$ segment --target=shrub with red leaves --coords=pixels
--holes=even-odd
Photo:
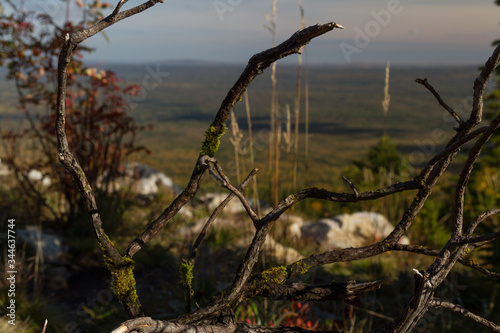
[[[88,4],[77,1],[61,1],[59,6],[82,12],[82,20],[73,23],[66,18],[62,24],[46,13],[23,8],[23,2],[17,3],[8,0],[0,7],[0,65],[8,69],[7,78],[14,82],[18,94],[19,108],[29,123],[22,131],[4,130],[1,135],[5,142],[5,155],[2,159],[14,172],[28,200],[36,201],[31,218],[39,219],[48,208],[57,220],[72,221],[80,212],[80,194],[75,189],[72,179],[57,161],[57,144],[54,125],[55,121],[57,88],[57,67],[58,57],[64,36],[68,33],[93,24],[103,17],[102,9],[110,7],[109,3],[93,2]],[[130,113],[129,100],[140,92],[140,87],[126,84],[111,71],[86,66],[82,60],[85,54],[93,51],[85,46],[78,46],[68,70],[66,108],[66,130],[69,144],[83,168],[90,183],[100,196],[105,194],[109,184],[119,173],[119,168],[123,158],[145,148],[135,146],[134,141],[137,132],[146,129],[136,124]],[[50,178],[55,191],[64,195],[62,207],[68,207],[62,211],[51,206],[43,193],[24,176],[30,169],[37,169]],[[34,148],[30,152],[26,152],[26,146]]]

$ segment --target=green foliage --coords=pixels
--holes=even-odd
[[[387,136],[383,136],[376,145],[370,147],[365,158],[360,160],[353,161],[354,165],[360,170],[367,169],[377,173],[381,170],[389,171],[399,176],[408,170],[408,164],[400,152],[399,154],[396,146]]]
[[[450,234],[449,225],[446,220],[451,216],[449,209],[451,204],[448,197],[437,197],[431,196],[426,202],[420,213],[416,218],[415,223],[409,235],[413,243],[415,243],[432,248],[440,248],[445,245],[449,238]]]

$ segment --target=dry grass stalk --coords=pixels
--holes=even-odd
[[[283,136],[286,146],[285,146],[287,154],[288,153],[289,153],[294,142],[294,139],[292,138],[291,129],[291,116],[289,104],[287,104],[285,109],[286,115],[286,130]]]
[[[254,148],[253,137],[251,117],[249,100],[248,93],[248,89],[244,95],[245,101],[245,105],[248,127],[249,143],[250,161],[251,165],[254,165]],[[260,201],[258,191],[257,176],[255,176],[252,182],[253,194],[254,204],[256,208],[258,216],[262,216],[261,215]]]
[[[273,169],[274,171],[274,176],[279,175],[278,166],[275,161],[279,161],[279,156],[278,127],[277,122],[278,114],[278,102],[276,84],[277,86],[276,71],[276,62],[274,62],[271,67],[271,81],[272,85],[271,98],[270,124],[269,153],[269,170],[268,170],[271,181],[272,193],[275,193],[275,197],[278,190],[277,186],[278,186],[279,179],[273,179]],[[269,26],[264,26],[272,33],[273,47],[276,46],[276,42],[277,38],[276,29],[277,16],[276,11],[276,0],[272,0],[271,5],[272,6],[271,15],[266,14],[266,20],[269,24]]]
[[[293,169],[292,180],[292,190],[296,190],[297,186],[298,148],[299,135],[300,113],[301,88],[302,66],[302,47],[298,56],[298,68],[296,89],[295,108],[295,128],[294,151]],[[305,23],[304,10],[300,0],[298,0],[298,4],[300,12],[301,18],[301,30],[305,29]]]
[[[235,152],[235,156],[236,174],[237,183],[239,184],[241,183],[240,174],[240,164],[239,153],[241,149],[241,146],[240,146],[243,135],[240,130],[237,121],[234,111],[231,111],[231,126],[232,136],[229,141],[233,144]]]
[[[388,112],[390,104],[389,83],[390,69],[390,64],[388,61],[387,64],[385,72],[385,79],[384,94],[384,98],[382,102],[382,106],[384,113],[384,137],[386,136],[387,124],[387,120]]]
[[[306,68],[305,75],[304,97],[305,101],[305,160],[305,164],[306,178],[307,176],[308,167],[309,149],[309,93],[308,72]],[[304,52],[306,52],[308,47],[304,47]]]
[[[279,180],[280,172],[279,168],[280,158],[280,149],[279,149],[281,142],[281,116],[277,112],[276,117],[275,126],[276,124],[275,133],[275,160],[274,167],[275,165],[274,172],[274,185],[273,189],[274,197],[274,205],[277,206],[279,202]],[[277,110],[277,105],[276,108]]]

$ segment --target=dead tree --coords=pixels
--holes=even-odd
[[[464,200],[469,177],[482,149],[500,125],[500,114],[488,124],[478,127],[481,122],[485,87],[500,60],[500,46],[497,47],[474,82],[473,105],[468,119],[461,119],[457,113],[443,101],[426,79],[415,80],[431,92],[457,122],[456,133],[443,150],[431,158],[415,178],[372,191],[358,192],[353,183],[346,179],[353,193],[340,193],[318,188],[306,188],[290,195],[284,199],[265,216],[258,216],[241,191],[258,170],[252,171],[245,181],[237,186],[232,184],[215,158],[230,113],[254,78],[279,59],[298,52],[312,39],[342,26],[333,22],[309,27],[295,33],[289,39],[274,47],[254,55],[223,101],[212,123],[208,128],[188,185],[156,219],[120,254],[104,231],[96,200],[85,174],[69,148],[65,131],[65,103],[67,70],[74,50],[80,43],[115,23],[152,7],[163,0],[151,0],[127,10],[121,8],[128,0],[120,0],[113,12],[94,26],[66,35],[59,60],[56,128],[59,148],[59,160],[72,175],[83,196],[93,230],[111,275],[113,288],[130,319],[117,327],[113,332],[222,332],[305,332],[305,329],[293,327],[274,327],[256,326],[236,322],[232,310],[242,299],[260,296],[277,299],[312,301],[348,299],[360,293],[379,288],[383,282],[377,281],[365,283],[339,282],[326,285],[290,284],[289,280],[313,268],[332,263],[358,260],[379,255],[389,251],[405,251],[435,257],[434,263],[422,271],[415,270],[415,289],[406,306],[390,324],[379,328],[374,332],[410,332],[431,307],[443,307],[460,313],[499,333],[500,326],[474,314],[459,306],[436,298],[435,294],[452,268],[458,263],[468,266],[480,274],[499,279],[500,275],[467,260],[467,256],[476,249],[499,239],[500,231],[485,235],[474,235],[475,228],[488,217],[500,213],[500,209],[486,211],[471,221],[464,221]],[[218,211],[235,196],[242,202],[255,229],[253,239],[238,267],[231,285],[214,296],[208,305],[169,321],[155,320],[144,315],[135,285],[133,256],[152,240],[193,197],[199,189],[201,180],[207,172],[229,191],[227,199],[209,220],[195,243],[190,260],[183,264],[187,276],[192,269],[198,246]],[[276,267],[257,274],[253,270],[266,237],[273,226],[287,210],[302,200],[313,199],[347,203],[378,199],[405,191],[416,191],[415,196],[393,231],[383,240],[365,247],[344,249],[315,254],[284,267]],[[455,204],[451,237],[443,248],[435,250],[412,245],[402,245],[397,243],[409,229],[445,170],[466,142],[472,145],[456,185]],[[190,288],[190,281],[188,277],[185,281],[186,288]]]

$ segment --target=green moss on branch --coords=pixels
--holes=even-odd
[[[111,286],[118,299],[128,313],[130,317],[135,317],[143,314],[136,288],[136,283],[134,275],[135,262],[131,258],[121,257],[119,263],[115,263],[113,259],[109,257],[103,245],[98,241],[99,246],[103,252],[104,262],[111,274],[112,279]],[[105,235],[111,245],[114,246],[112,242],[109,239],[107,235]]]
[[[274,267],[267,270],[261,273],[262,280],[267,283],[272,282],[278,284],[285,282],[287,275],[287,268],[283,266],[278,266],[280,267]]]
[[[225,125],[222,130],[218,130],[212,125],[205,131],[205,139],[203,143],[201,148],[200,155],[207,155],[213,158],[219,147],[220,143],[220,139],[225,132],[226,128]]]

